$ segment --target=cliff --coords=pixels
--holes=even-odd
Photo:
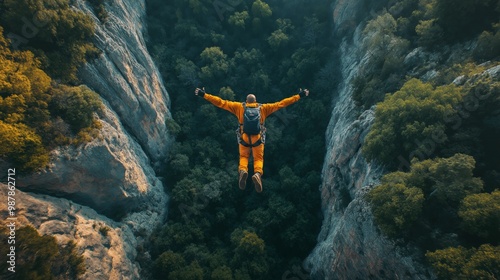
[[[74,1],[75,8],[91,15],[96,23],[95,45],[103,51],[100,56],[83,67],[80,73],[81,80],[102,97],[105,108],[99,118],[103,127],[98,138],[79,147],[63,147],[53,151],[50,166],[41,172],[16,180],[18,189],[17,198],[20,224],[31,224],[43,234],[55,235],[60,241],[74,240],[85,258],[87,271],[83,279],[139,279],[140,268],[136,261],[138,247],[166,215],[168,198],[161,183],[154,170],[166,156],[171,139],[165,124],[165,119],[170,117],[168,96],[159,74],[146,49],[144,38],[145,1],[113,0],[104,2],[108,15],[106,22],[100,22],[86,0]],[[100,228],[109,228],[106,237],[100,232]]]
[[[364,198],[369,188],[377,183],[384,171],[381,166],[367,163],[361,152],[361,146],[369,130],[374,118],[373,108],[363,111],[355,106],[352,96],[352,80],[362,65],[367,62],[368,55],[361,50],[363,20],[354,23],[353,19],[360,18],[369,14],[370,10],[362,1],[336,1],[333,8],[336,40],[339,44],[340,70],[342,74],[333,102],[334,106],[326,134],[327,151],[322,172],[323,181],[320,187],[322,202],[322,210],[324,217],[317,245],[305,262],[305,267],[310,273],[312,279],[429,279],[432,275],[413,258],[416,253],[413,248],[401,248],[381,234],[374,222],[370,207]]]

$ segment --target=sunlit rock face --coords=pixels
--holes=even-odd
[[[81,69],[79,75],[83,83],[99,94],[105,107],[98,117],[102,127],[98,137],[90,142],[77,147],[62,147],[53,151],[50,165],[44,171],[24,177],[18,176],[17,183],[19,190],[19,217],[23,225],[33,225],[40,233],[54,235],[63,243],[73,239],[84,256],[87,269],[83,279],[141,279],[141,269],[137,261],[137,251],[155,228],[166,216],[168,199],[162,183],[155,173],[166,157],[172,138],[167,131],[165,119],[170,117],[169,98],[157,69],[147,51],[144,39],[145,25],[145,1],[129,0],[104,0],[108,14],[105,22],[100,22],[89,5],[89,1],[72,1],[74,8],[89,14],[96,22],[95,44],[102,52],[97,59],[92,60]]]
[[[100,94],[109,104],[111,108],[118,116],[121,122],[126,129],[137,141],[154,164],[165,157],[168,146],[172,140],[166,128],[165,119],[170,116],[169,105],[169,98],[160,75],[149,54],[144,39],[145,27],[145,1],[121,0],[105,1],[108,15],[104,23],[95,18],[97,27],[95,34],[95,44],[103,52],[98,58],[85,66],[80,72],[83,82]],[[92,15],[93,10],[87,6],[88,1],[80,0],[75,2],[78,8]]]
[[[137,256],[136,246],[139,242],[130,227],[122,223],[118,223],[97,213],[93,209],[74,203],[69,200],[45,195],[28,194],[18,190],[16,194],[16,224],[17,228],[28,225],[35,227],[41,235],[53,235],[59,243],[66,244],[70,241],[74,241],[85,262],[86,271],[81,278],[102,280],[115,279],[140,279],[140,268],[134,263]],[[3,202],[0,206],[1,218],[7,222],[7,205]],[[0,200],[7,201],[7,192],[0,192]],[[1,189],[7,189],[6,185],[0,183]]]

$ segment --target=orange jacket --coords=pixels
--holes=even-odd
[[[226,110],[232,113],[237,116],[239,124],[243,124],[244,116],[244,111],[243,102],[239,102],[224,100],[219,97],[206,93],[204,95],[205,99],[210,102],[214,105],[218,107]],[[300,100],[300,96],[301,95],[297,94],[293,96],[274,103],[270,103],[262,104],[261,111],[261,118],[260,123],[262,124],[268,116],[275,112]],[[259,103],[255,102],[256,103],[246,103],[246,107],[257,107]]]

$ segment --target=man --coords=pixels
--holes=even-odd
[[[239,142],[239,152],[240,156],[239,163],[239,188],[243,191],[246,187],[246,182],[248,175],[248,161],[251,153],[253,154],[254,164],[254,174],[252,178],[255,189],[259,194],[263,190],[262,183],[263,168],[265,133],[265,129],[263,125],[266,118],[273,113],[281,109],[298,101],[301,97],[309,95],[309,90],[300,90],[299,94],[293,96],[274,103],[262,104],[257,103],[255,95],[251,94],[247,95],[246,102],[237,102],[225,100],[213,95],[206,93],[204,89],[196,88],[195,94],[202,97],[216,106],[232,113],[236,116],[240,125],[237,131]]]

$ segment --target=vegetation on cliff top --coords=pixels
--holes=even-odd
[[[381,178],[381,184],[373,189],[368,195],[376,222],[384,233],[393,238],[418,245],[427,252],[426,257],[440,279],[497,279],[500,275],[500,231],[500,149],[498,145],[500,138],[500,79],[484,72],[486,68],[499,65],[500,53],[500,4],[496,1],[406,0],[392,4],[366,24],[364,47],[369,53],[368,61],[354,81],[354,99],[358,105],[368,108],[375,104],[375,120],[362,148],[366,159],[384,164],[390,172]],[[473,46],[467,50],[464,45]]]
[[[77,69],[91,56],[98,52],[90,41],[94,31],[93,23],[90,17],[69,7],[69,1],[48,2],[44,1],[0,1],[0,9],[2,16],[0,22],[0,59],[1,66],[0,73],[0,157],[12,163],[19,172],[32,172],[44,167],[49,161],[49,150],[61,145],[76,144],[88,141],[95,137],[100,125],[94,118],[94,113],[99,111],[102,105],[97,94],[84,86],[77,86]],[[67,86],[64,82],[71,83]]]

